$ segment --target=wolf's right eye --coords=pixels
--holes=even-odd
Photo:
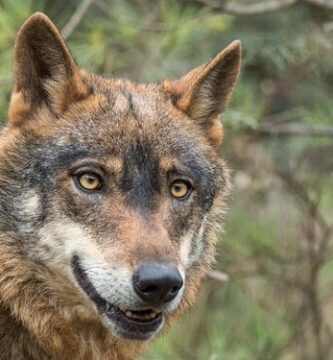
[[[99,175],[92,173],[88,172],[86,173],[82,173],[78,175],[77,176],[77,181],[80,187],[84,189],[90,191],[94,190],[98,190],[100,189],[102,185],[102,181]]]

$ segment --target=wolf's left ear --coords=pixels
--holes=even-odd
[[[222,125],[217,116],[224,110],[230,98],[240,71],[241,51],[241,45],[240,41],[234,41],[214,58],[208,62],[196,68],[177,81],[167,81],[163,83],[164,88],[171,96],[176,107],[185,113],[204,130],[206,135],[213,147],[217,149],[220,145],[222,141],[223,133]]]
[[[87,90],[80,77],[78,69],[72,57],[59,32],[55,26],[47,16],[41,13],[35,13],[27,19],[18,32],[15,43],[14,54],[14,79],[15,85],[11,100],[9,111],[9,121],[16,126],[28,120],[31,114],[40,106],[47,106],[56,116],[65,111],[69,104],[84,98],[87,94]]]

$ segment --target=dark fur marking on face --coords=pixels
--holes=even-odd
[[[42,211],[41,210],[42,221],[49,216],[50,199],[53,195],[53,191],[57,191],[56,184],[56,173],[59,169],[68,168],[76,161],[91,156],[97,157],[95,153],[92,153],[85,149],[81,149],[75,144],[64,145],[60,146],[49,141],[44,141],[42,145],[38,139],[29,143],[24,150],[30,154],[32,161],[28,164],[23,164],[23,167],[19,171],[23,174],[30,189],[38,189]]]
[[[174,106],[175,105],[176,105],[177,102],[179,98],[180,97],[176,94],[169,94],[169,98]]]
[[[121,183],[121,188],[126,197],[132,205],[145,212],[151,207],[154,193],[160,193],[160,175],[158,169],[156,160],[152,151],[149,145],[137,142],[132,144],[127,152],[124,156],[123,163],[125,164],[123,177]]]
[[[130,109],[133,114],[134,117],[136,117],[135,112],[133,101],[133,94],[131,92],[127,92],[125,93],[128,100]]]
[[[138,115],[136,112],[135,106],[134,103],[134,96],[130,91],[124,90],[123,93],[124,95],[127,99],[129,104],[129,108],[132,116],[133,116],[134,120],[136,120],[137,125],[142,131],[142,125],[140,121],[139,120]]]

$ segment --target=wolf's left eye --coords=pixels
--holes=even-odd
[[[176,180],[171,184],[170,191],[171,195],[175,198],[180,199],[184,199],[190,194],[192,189],[191,186],[188,182],[181,180]]]
[[[102,181],[99,175],[93,173],[87,172],[86,173],[82,173],[77,176],[77,179],[79,186],[85,190],[96,190],[100,189],[102,185]]]

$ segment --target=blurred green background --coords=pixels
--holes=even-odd
[[[225,233],[220,236],[215,272],[209,274],[196,307],[150,348],[143,360],[187,359],[210,360],[333,359],[333,88],[333,0],[327,0],[236,0],[232,1],[214,0],[138,0],[52,1],[32,0],[20,1],[0,0],[0,116],[5,119],[12,83],[11,69],[12,51],[16,31],[30,14],[38,10],[47,13],[62,31],[79,65],[109,77],[127,77],[137,81],[158,81],[166,77],[175,78],[208,59],[234,39],[240,39],[243,44],[242,74],[231,103],[222,118],[225,128],[225,139],[221,151],[233,169],[234,190],[229,202],[230,209],[225,219]]]

